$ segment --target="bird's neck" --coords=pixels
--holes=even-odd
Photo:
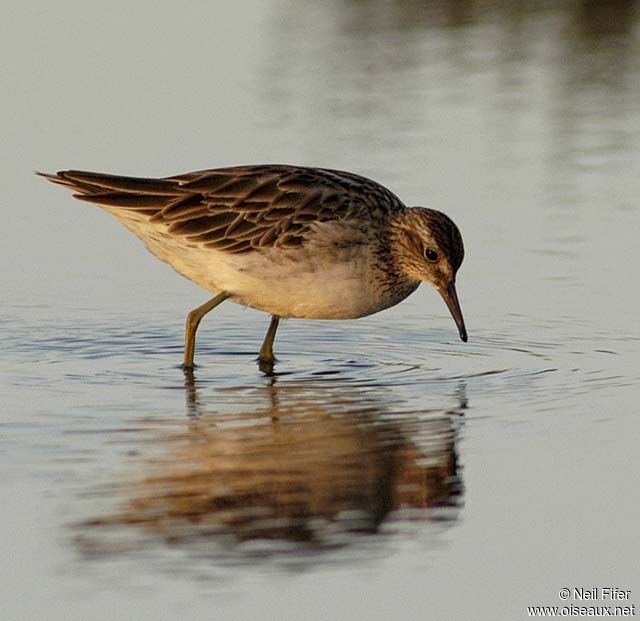
[[[397,241],[399,237],[399,227],[403,226],[402,215],[404,211],[391,216],[387,226],[384,231],[376,241],[373,252],[375,259],[373,263],[372,277],[388,290],[389,295],[398,298],[394,303],[401,301],[416,289],[421,281],[410,278],[402,268],[400,255],[397,251]]]

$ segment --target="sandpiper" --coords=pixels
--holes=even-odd
[[[74,197],[99,205],[112,214],[141,239],[153,254],[176,270],[215,295],[212,299],[189,313],[186,321],[184,369],[193,369],[196,331],[202,317],[226,299],[271,314],[271,321],[258,358],[262,369],[273,369],[273,343],[280,318],[345,319],[364,317],[395,305],[414,292],[422,281],[428,282],[442,295],[457,325],[461,340],[468,340],[455,286],[456,275],[465,254],[460,230],[448,216],[431,208],[406,207],[394,193],[370,179],[344,171],[286,165],[249,165],[198,171],[165,178],[140,178],[71,170],[41,175],[74,191]]]

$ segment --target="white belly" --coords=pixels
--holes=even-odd
[[[122,212],[113,212],[125,225],[144,241],[149,250],[184,276],[213,293],[224,291],[231,294],[231,301],[283,317],[315,319],[342,319],[362,317],[391,306],[399,300],[383,299],[371,284],[370,271],[371,260],[366,246],[337,250],[312,244],[305,248],[288,250],[275,249],[239,254],[229,254],[189,243],[185,238],[167,234],[164,229],[137,218],[124,218]]]
[[[279,251],[223,258],[220,262],[220,280],[223,290],[232,292],[234,300],[242,304],[280,316],[314,319],[343,319],[360,317],[381,310],[369,288],[366,262],[363,258],[336,262],[306,255],[301,257],[296,250],[297,259],[280,255],[275,261],[271,255]]]

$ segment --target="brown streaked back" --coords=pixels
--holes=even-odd
[[[111,211],[124,209],[149,218],[150,222],[164,223],[172,234],[188,237],[190,241],[227,252],[238,253],[270,247],[294,247],[302,245],[313,223],[334,220],[361,220],[387,218],[391,214],[404,209],[404,205],[394,194],[376,182],[354,174],[335,170],[284,165],[258,165],[214,169],[157,179],[129,177],[73,170],[61,171],[53,175],[38,173],[53,182],[71,188],[76,198],[106,207]]]

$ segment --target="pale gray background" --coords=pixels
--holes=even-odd
[[[2,224],[0,231],[2,304],[1,571],[3,619],[309,618],[526,619],[525,605],[557,604],[560,587],[619,585],[640,602],[637,579],[640,502],[638,479],[638,249],[640,178],[640,38],[636,3],[615,2],[599,13],[590,2],[398,2],[269,0],[260,2],[124,3],[55,2],[7,5],[0,27],[1,81]],[[163,175],[208,167],[257,162],[284,162],[344,168],[376,178],[408,202],[442,208],[460,224],[468,250],[458,285],[471,343],[460,344],[442,302],[425,287],[397,308],[358,323],[286,323],[279,340],[288,369],[313,369],[329,356],[373,364],[356,377],[379,382],[391,402],[448,411],[462,389],[469,403],[458,445],[465,490],[461,514],[446,529],[430,523],[378,546],[370,560],[308,565],[304,572],[284,572],[274,563],[228,570],[205,564],[194,577],[160,548],[150,557],[82,560],[67,525],[93,512],[82,494],[118,476],[137,444],[119,433],[163,417],[180,425],[185,413],[178,374],[182,320],[207,295],[153,258],[115,219],[32,176],[34,171],[76,167],[124,174]],[[213,356],[203,372],[214,379],[208,390],[261,383],[251,356],[267,323],[261,314],[228,305],[207,321],[211,347],[219,325],[237,353],[231,364]],[[407,366],[404,383],[383,375],[385,358]],[[158,339],[145,346],[147,330]]]

